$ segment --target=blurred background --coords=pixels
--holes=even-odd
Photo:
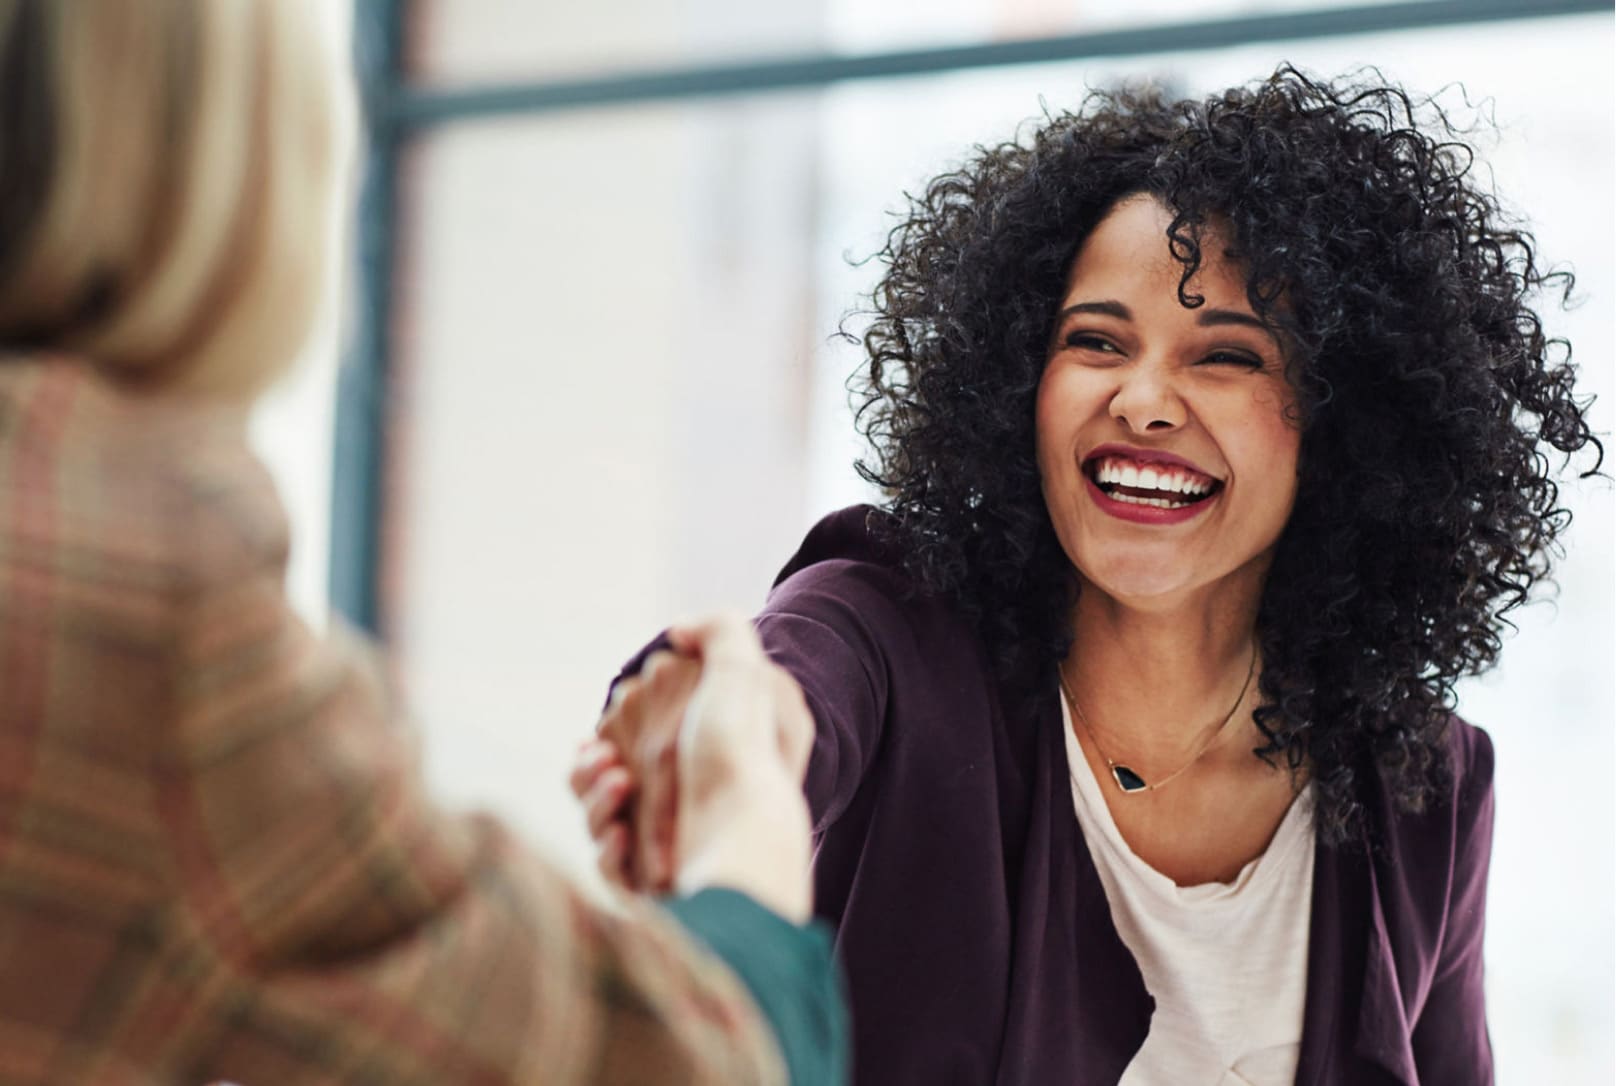
[[[879,274],[869,262],[906,192],[1044,112],[1076,107],[1086,88],[1145,78],[1196,95],[1268,74],[1283,59],[1325,76],[1369,65],[1479,121],[1480,168],[1537,234],[1546,260],[1576,270],[1576,305],[1545,313],[1551,330],[1572,340],[1600,433],[1612,433],[1615,153],[1612,13],[1583,4],[1411,3],[1348,8],[1296,0],[939,0],[871,3],[854,0],[565,0],[325,0],[339,32],[354,34],[374,135],[355,167],[355,243],[342,255],[347,286],[304,366],[262,407],[254,430],[295,520],[292,594],[316,625],[337,611],[383,637],[423,734],[430,782],[450,804],[495,810],[582,878],[593,878],[587,839],[563,777],[620,662],[673,617],[723,606],[754,609],[806,528],[829,509],[872,498],[850,466],[860,451],[843,386],[861,355],[833,334]],[[1613,1082],[1616,667],[1612,484],[1567,475],[1562,498],[1575,514],[1555,593],[1521,612],[1500,669],[1463,687],[1461,713],[1490,731],[1498,748],[1498,814],[1487,947],[1490,1015],[1501,1083]]]

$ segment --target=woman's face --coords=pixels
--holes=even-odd
[[[1242,269],[1224,259],[1225,243],[1214,229],[1202,234],[1203,263],[1187,290],[1206,299],[1198,308],[1183,307],[1177,294],[1183,266],[1170,256],[1166,233],[1172,214],[1151,196],[1136,196],[1120,202],[1089,235],[1073,261],[1037,397],[1037,447],[1045,501],[1060,543],[1085,582],[1125,605],[1162,612],[1223,588],[1259,592],[1272,552],[1294,504],[1300,440],[1280,342],[1258,321],[1247,302]]]

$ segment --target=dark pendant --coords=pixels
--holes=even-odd
[[[1131,793],[1144,790],[1148,787],[1145,781],[1136,773],[1128,767],[1121,765],[1111,765],[1111,771],[1114,779],[1121,790],[1125,793]]]

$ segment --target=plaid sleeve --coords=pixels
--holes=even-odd
[[[268,476],[246,450],[241,418],[155,397],[126,396],[71,359],[0,365],[0,1084],[360,1084],[783,1083],[785,1072],[771,1032],[737,978],[650,905],[603,913],[489,820],[446,816],[423,793],[409,736],[398,726],[367,649],[354,637],[315,638],[287,607],[282,587],[288,545],[285,519]]]
[[[446,817],[423,795],[411,742],[394,724],[367,654],[354,638],[314,638],[289,610],[282,593],[283,555],[241,536],[242,516],[203,512],[187,537],[194,553],[174,643],[172,728],[157,760],[157,797],[179,909],[161,969],[184,979],[184,998],[152,1005],[153,1026],[178,1077],[255,1083],[777,1083],[786,1074],[767,1025],[734,977],[649,907],[612,915],[593,906],[539,859],[523,853],[491,820]]]

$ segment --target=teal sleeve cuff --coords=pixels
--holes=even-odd
[[[741,979],[772,1026],[794,1086],[844,1086],[848,1075],[848,1024],[843,982],[833,956],[830,930],[817,920],[804,927],[791,923],[738,891],[715,888],[664,902],[664,907],[687,929],[726,962]]]

